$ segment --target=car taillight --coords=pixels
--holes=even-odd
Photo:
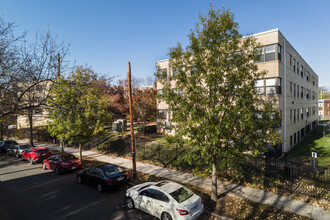
[[[109,178],[107,181],[107,183],[109,183],[113,182],[113,179]]]
[[[187,215],[190,213],[188,211],[179,209],[175,209],[179,212],[180,215]]]
[[[201,198],[201,204],[203,204],[203,200]]]

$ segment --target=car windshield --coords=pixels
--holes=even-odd
[[[37,153],[45,153],[49,151],[48,149],[44,149],[35,151]]]
[[[107,167],[103,168],[104,174],[108,177],[114,174],[119,173],[124,171],[119,167],[115,166],[109,166],[111,167]]]
[[[183,187],[182,187],[177,190],[169,194],[179,203],[180,203],[187,200],[188,199],[193,196],[193,192],[188,189],[187,189]]]
[[[77,158],[73,155],[66,155],[68,156],[63,156],[61,157],[63,161],[67,161],[76,160]]]

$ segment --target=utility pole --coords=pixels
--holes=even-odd
[[[58,52],[57,57],[57,78],[59,79],[61,74],[60,73],[60,55]]]
[[[136,162],[135,153],[134,136],[134,132],[133,117],[132,102],[132,98],[131,81],[131,66],[129,61],[128,64],[128,81],[129,99],[129,104],[130,116],[130,120],[131,138],[131,142],[132,156],[133,174],[133,179],[137,178],[136,177]]]
[[[58,52],[57,57],[57,80],[59,80],[61,75],[60,68],[60,55]],[[60,140],[60,153],[63,154],[64,152],[64,144],[63,140]]]

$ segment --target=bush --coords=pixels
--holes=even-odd
[[[157,133],[157,125],[149,125],[145,127],[145,133]],[[142,126],[138,126],[140,127],[137,127],[137,131],[140,132],[142,132]]]

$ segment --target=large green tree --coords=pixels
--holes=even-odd
[[[188,156],[189,162],[195,166],[194,171],[203,176],[212,174],[212,199],[217,200],[217,168],[223,159],[249,151],[255,152],[262,149],[264,142],[275,143],[279,136],[275,128],[278,121],[272,120],[279,117],[279,112],[274,109],[272,101],[265,97],[257,94],[254,86],[257,79],[262,78],[265,72],[259,72],[254,61],[261,57],[258,52],[256,40],[252,37],[244,37],[239,33],[238,24],[234,20],[233,14],[227,10],[217,10],[211,7],[206,17],[200,16],[200,22],[189,36],[190,43],[184,50],[180,43],[169,51],[170,59],[170,65],[173,69],[175,76],[165,78],[163,70],[157,73],[160,82],[164,84],[163,93],[160,98],[169,104],[169,109],[173,115],[171,120],[177,135],[182,138],[188,138],[193,147],[192,151]]]
[[[58,139],[66,141],[70,144],[75,143],[79,145],[79,155],[82,159],[82,145],[92,140],[92,138],[103,133],[105,127],[111,123],[112,114],[108,110],[108,102],[105,94],[97,80],[97,75],[90,69],[79,66],[67,78],[60,77],[53,87],[52,92],[52,97],[49,101],[49,104],[52,109],[50,113],[52,121],[49,125],[48,129],[51,135],[57,137]]]

